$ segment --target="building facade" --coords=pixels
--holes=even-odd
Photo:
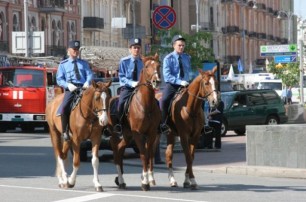
[[[127,48],[128,40],[133,37],[142,38],[144,53],[150,52],[150,46],[155,40],[157,29],[152,22],[152,14],[155,8],[162,5],[172,6],[176,12],[176,21],[174,28],[190,34],[197,32],[211,32],[213,39],[210,44],[216,58],[225,69],[232,64],[237,70],[237,64],[240,59],[246,73],[256,69],[264,68],[266,58],[260,57],[260,45],[296,43],[296,18],[293,13],[293,0],[64,0],[0,0],[0,51],[10,53],[12,41],[11,31],[24,31],[24,2],[28,3],[28,27],[30,31],[45,31],[45,55],[57,55],[64,54],[68,40],[79,39],[84,46],[105,47],[121,49]],[[95,48],[95,54],[100,51]],[[99,58],[105,58],[102,53]]]

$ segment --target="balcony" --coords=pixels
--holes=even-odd
[[[267,40],[269,40],[273,41],[274,39],[273,35],[267,35]]]
[[[263,3],[258,3],[257,4],[256,3],[257,9],[262,10],[266,10],[266,5]]]
[[[280,41],[281,44],[288,44],[288,39],[286,38],[281,38]]]
[[[264,66],[265,65],[265,61],[267,60],[264,59],[256,59],[256,65]]]
[[[274,38],[276,42],[281,42],[281,38],[280,37],[276,37]]]
[[[65,4],[63,0],[40,0],[42,1],[38,1],[38,7],[41,13],[42,12],[47,13],[56,12],[60,12],[64,13],[65,11]]]
[[[200,27],[200,30],[203,31],[215,31],[215,24],[211,22],[201,22],[199,23]]]
[[[222,27],[221,29],[223,33],[224,34],[229,34],[240,33],[239,27],[237,26],[228,26],[226,27]]]
[[[250,38],[257,38],[258,34],[257,32],[251,31],[252,32],[248,32],[250,33],[248,34]]]
[[[258,38],[261,39],[266,39],[266,34],[264,33],[258,33]]]
[[[266,8],[266,9],[268,13],[273,14],[274,14],[273,8],[269,7]]]
[[[233,0],[221,0],[221,3],[229,3],[233,2]]]
[[[94,31],[102,31],[103,28],[104,30],[104,20],[103,18],[95,17],[84,17],[83,20],[83,27],[85,30]]]
[[[234,55],[229,55],[225,57],[225,62],[228,63],[237,63],[240,58],[240,56]]]

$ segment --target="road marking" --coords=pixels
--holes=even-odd
[[[12,188],[21,189],[31,189],[35,190],[52,191],[69,192],[73,192],[87,194],[92,194],[85,196],[77,197],[66,199],[55,201],[53,202],[84,202],[94,200],[96,199],[109,197],[114,196],[119,196],[128,197],[139,198],[156,199],[172,201],[189,202],[208,202],[206,201],[191,200],[185,199],[180,199],[164,197],[160,197],[146,196],[140,195],[120,194],[116,194],[104,192],[100,193],[97,193],[92,191],[88,191],[63,189],[45,188],[41,188],[24,186],[20,186],[8,185],[0,184],[0,187]]]
[[[109,197],[114,195],[116,194],[104,193],[96,193],[98,194],[94,194],[85,196],[77,197],[66,199],[55,201],[53,202],[84,202],[93,200],[103,198]]]

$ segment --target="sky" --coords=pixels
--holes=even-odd
[[[294,0],[294,14],[298,16],[302,17],[303,20],[306,20],[306,0]]]

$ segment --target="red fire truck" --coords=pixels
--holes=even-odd
[[[35,127],[44,127],[47,131],[47,123],[45,119],[45,112],[46,104],[51,100],[59,93],[61,93],[62,89],[56,85],[56,72],[57,68],[44,67],[38,66],[26,66],[18,65],[20,66],[0,67],[0,132],[4,132],[9,129],[15,129],[15,127],[19,127],[24,131],[33,131]]]

